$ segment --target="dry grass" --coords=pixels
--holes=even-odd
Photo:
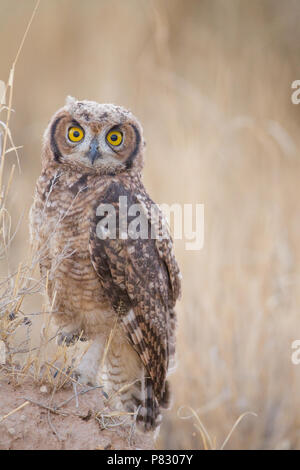
[[[176,242],[176,250],[184,277],[183,298],[179,306],[178,367],[172,379],[175,395],[172,413],[168,414],[162,427],[160,446],[167,448],[220,448],[236,422],[245,412],[254,412],[258,416],[246,415],[232,432],[225,448],[299,448],[300,370],[290,362],[291,342],[298,337],[299,323],[299,247],[298,186],[300,170],[299,108],[291,103],[291,82],[298,78],[299,6],[296,1],[186,0],[147,1],[133,0],[87,1],[43,1],[19,59],[15,77],[15,90],[11,128],[19,154],[21,172],[17,171],[17,160],[11,151],[7,156],[3,173],[5,208],[2,213],[4,243],[2,252],[3,300],[9,313],[19,312],[15,320],[8,322],[8,315],[1,316],[0,335],[6,339],[18,325],[17,342],[9,347],[15,348],[26,339],[26,325],[22,324],[24,315],[32,320],[31,347],[39,346],[40,315],[43,299],[30,263],[26,259],[28,241],[27,216],[40,166],[39,160],[41,135],[51,114],[63,103],[67,94],[100,101],[120,103],[130,108],[143,122],[147,144],[145,182],[153,198],[158,202],[205,203],[205,243],[202,252],[186,252],[182,241]],[[28,2],[1,0],[0,41],[1,52],[0,77],[6,77],[33,6]],[[57,354],[52,347],[47,354]],[[9,176],[16,165],[13,179]]]
[[[78,407],[78,397],[97,388],[103,388],[103,385],[92,387],[84,387],[74,379],[73,372],[89,345],[81,346],[79,337],[72,347],[68,347],[64,344],[53,349],[53,343],[60,331],[51,332],[51,321],[52,305],[42,304],[42,310],[31,315],[38,315],[43,318],[38,345],[34,347],[31,344],[32,336],[32,320],[24,314],[22,305],[25,298],[33,294],[47,294],[47,279],[36,279],[36,273],[40,260],[43,256],[43,246],[38,252],[32,245],[29,250],[28,260],[21,261],[16,271],[3,276],[0,293],[0,378],[9,379],[9,383],[19,387],[32,378],[32,384],[37,385],[47,384],[46,391],[50,388],[52,392],[49,405],[44,405],[28,397],[24,403],[10,411],[0,417],[0,423],[22,409],[30,403],[48,410],[48,422],[55,435],[61,440],[50,419],[50,412],[55,414],[68,415],[58,410],[75,398]],[[6,207],[16,165],[12,165],[7,180],[3,179],[7,154],[14,151],[18,160],[18,148],[14,144],[9,126],[12,109],[14,78],[17,62],[34,17],[41,1],[37,0],[17,53],[11,68],[7,84],[0,80],[0,118],[3,114],[6,119],[0,122],[2,129],[0,133],[0,153],[1,157],[0,174],[0,195],[1,257],[9,265],[10,251],[15,234],[11,234],[12,219]],[[109,396],[104,392],[103,406],[95,413],[94,418],[100,424],[101,430],[115,428],[130,423],[131,413],[114,410],[114,406],[118,392]],[[51,406],[55,393],[69,384],[73,384],[75,394],[56,407]],[[135,424],[133,421],[128,439],[129,447]],[[9,139],[12,147],[7,148]]]

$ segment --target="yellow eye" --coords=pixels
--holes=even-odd
[[[68,131],[68,137],[70,141],[74,142],[78,142],[82,140],[84,136],[84,130],[79,127],[71,127]]]
[[[109,144],[113,145],[114,146],[118,146],[122,143],[123,137],[122,133],[119,131],[111,131],[107,134],[106,138]]]

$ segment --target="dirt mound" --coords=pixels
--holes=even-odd
[[[83,449],[91,450],[96,449],[148,449],[153,448],[153,439],[149,436],[140,434],[133,429],[132,424],[128,423],[128,417],[119,415],[105,406],[102,388],[91,389],[83,388],[76,390],[77,398],[72,386],[53,392],[48,385],[37,385],[29,378],[21,385],[15,385],[7,378],[0,378],[0,449]]]

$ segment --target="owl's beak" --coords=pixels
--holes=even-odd
[[[89,159],[92,164],[94,164],[95,160],[101,157],[101,153],[99,151],[99,145],[98,140],[95,136],[91,141],[89,150],[86,155]]]

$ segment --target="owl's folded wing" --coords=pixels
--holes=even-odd
[[[103,238],[103,218],[95,216],[91,229],[90,242],[91,260],[106,294],[124,326],[130,342],[140,357],[153,383],[155,394],[159,401],[164,391],[164,387],[169,361],[169,343],[170,311],[174,306],[180,291],[180,274],[172,249],[172,241],[168,234],[166,239],[159,240],[151,238],[151,232],[157,235],[157,217],[155,223],[149,215],[149,211],[145,209],[151,201],[145,193],[142,198],[144,206],[142,207],[140,198],[130,190],[112,182],[100,202],[105,205],[109,204],[114,208],[116,216],[116,238],[112,232],[108,238]],[[129,229],[127,233],[128,237],[124,238],[123,228],[119,230],[120,220],[125,220],[119,205],[119,196],[125,196],[128,208],[135,204],[141,204],[140,221],[148,231],[148,238],[131,238],[130,225],[131,221],[135,227],[134,217],[126,217]]]

